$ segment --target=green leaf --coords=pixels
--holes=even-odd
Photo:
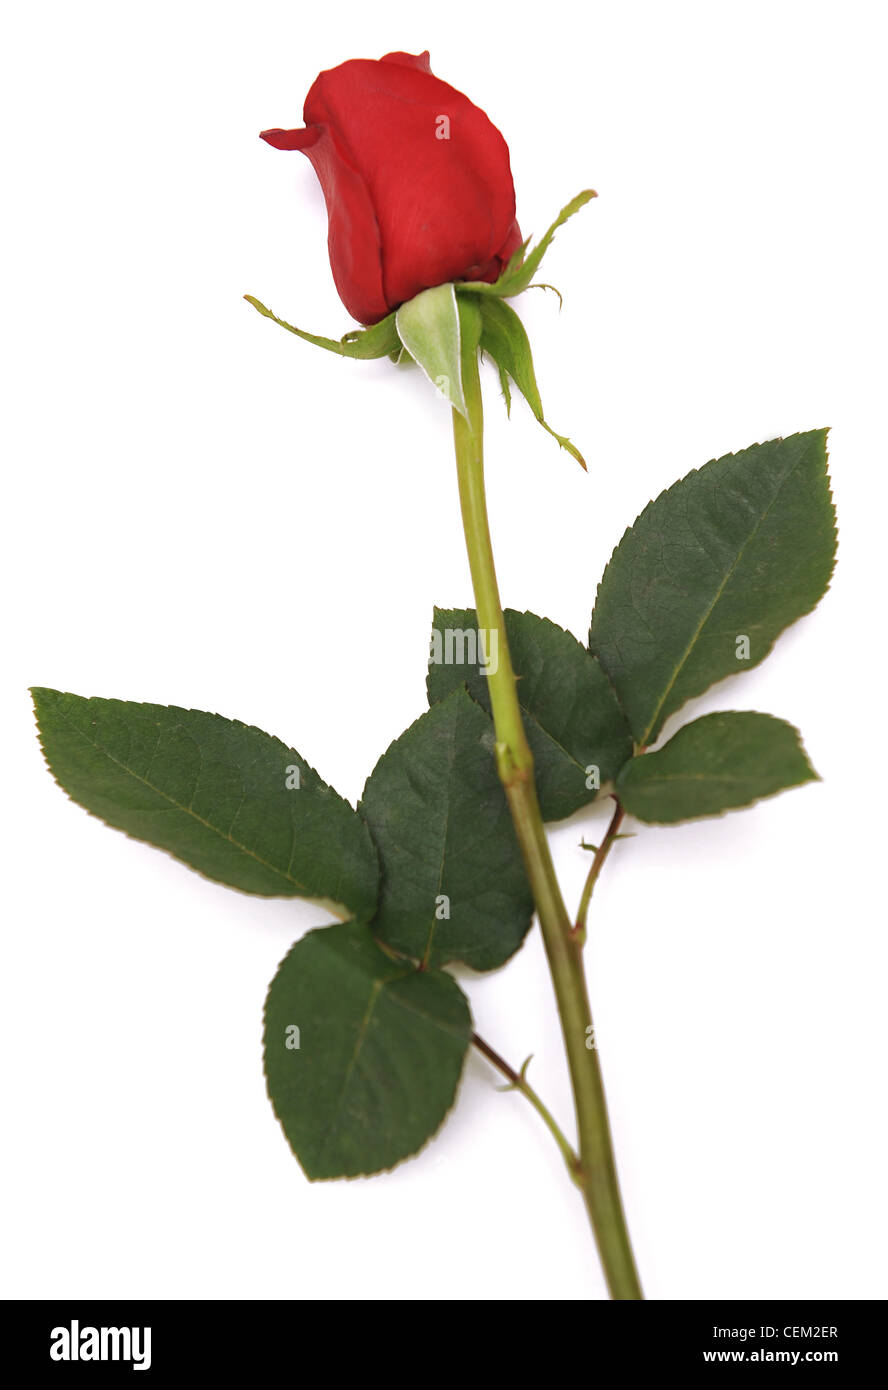
[[[349,331],[339,341],[305,332],[278,317],[252,295],[243,296],[259,313],[305,341],[341,356],[363,360],[371,360],[399,353],[401,346],[395,324],[394,312],[369,328]]]
[[[813,609],[827,588],[834,563],[836,536],[826,463],[826,430],[819,430],[765,443],[711,462],[681,480],[645,509],[617,546],[601,580],[590,632],[590,649],[598,656],[615,689],[639,747],[653,743],[667,716],[717,681],[761,663],[782,629]]]
[[[271,984],[265,1008],[264,1054],[269,1096],[284,1133],[309,1180],[367,1175],[391,1168],[419,1150],[440,1127],[454,1101],[472,1029],[468,1003],[454,979],[440,972],[419,972],[412,965],[390,959],[378,948],[365,924],[353,922],[312,931],[291,949]]]
[[[468,418],[462,376],[460,316],[453,284],[447,283],[424,291],[400,306],[396,313],[397,332],[402,343],[432,383],[455,409]]]
[[[585,461],[576,446],[566,437],[559,435],[546,423],[536,380],[530,345],[524,326],[515,311],[500,298],[485,297],[480,300],[481,318],[481,331],[480,344],[482,351],[487,352],[499,367],[501,383],[506,372],[524,396],[538,422],[585,468]],[[507,381],[504,394],[509,390]]]
[[[707,816],[716,816],[818,778],[805,753],[797,730],[785,721],[757,712],[718,712],[703,717],[681,728],[661,749],[636,757],[624,766],[617,780],[618,795],[624,808],[641,821],[666,824]]]
[[[481,281],[459,282],[459,289],[473,292],[485,296],[511,297],[529,288],[542,260],[558,229],[583,206],[598,195],[592,190],[584,190],[563,209],[533,251],[526,255],[529,240],[525,242],[514,254],[499,279],[492,284]]]
[[[416,721],[384,754],[368,780],[359,809],[368,821],[382,864],[381,902],[372,929],[396,951],[432,967],[459,960],[479,971],[500,967],[519,947],[531,923],[533,905],[507,803],[495,767],[493,726],[487,715],[464,690],[456,690]]]
[[[526,732],[534,757],[538,793],[544,820],[561,820],[593,800],[632,754],[632,740],[615,696],[599,664],[572,635],[548,620],[529,613],[506,610],[504,617]],[[490,706],[484,665],[500,659],[489,633],[479,642],[476,611],[435,609],[427,687],[430,705],[462,686],[489,712]]]
[[[258,729],[213,714],[171,707],[76,696],[38,687],[32,691],[44,753],[54,778],[73,799],[117,829],[165,850],[208,877],[242,891],[268,896],[295,896],[317,899],[337,911],[371,916],[378,895],[378,865],[369,833],[357,813],[292,749]]]

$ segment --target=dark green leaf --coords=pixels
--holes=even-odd
[[[378,896],[378,867],[371,839],[360,817],[293,749],[255,728],[213,714],[170,707],[77,696],[40,688],[32,691],[45,756],[55,778],[73,799],[114,827],[165,850],[212,879],[256,894],[309,897],[354,914],[372,915]]]
[[[245,299],[261,314],[307,342],[341,356],[364,360],[372,360],[400,352],[401,345],[396,329],[394,312],[370,328],[349,331],[339,341],[308,333],[279,318],[254,297],[246,294]]]
[[[366,925],[352,922],[309,932],[287,955],[270,986],[265,1013],[264,1054],[269,1097],[287,1138],[307,1176],[312,1180],[367,1175],[388,1169],[417,1152],[439,1128],[454,1101],[472,1028],[467,1000],[453,978],[438,971],[420,972],[410,965],[390,959],[379,949]]]
[[[806,756],[797,730],[784,721],[757,712],[721,712],[707,715],[681,728],[661,749],[636,757],[626,764],[617,780],[617,791],[624,808],[641,821],[666,824],[724,813],[818,778]]]
[[[527,735],[534,757],[539,801],[545,820],[560,820],[596,798],[599,788],[611,781],[632,752],[632,740],[615,696],[598,662],[567,632],[550,621],[532,614],[506,610],[505,623]],[[488,635],[480,643],[475,610],[447,610],[435,609],[427,688],[430,705],[465,684],[473,698],[490,710],[484,664],[498,658]]]
[[[521,320],[512,308],[501,299],[485,296],[481,301],[481,349],[489,355],[499,367],[501,383],[506,372],[524,396],[538,422],[585,468],[585,461],[576,447],[567,437],[558,434],[546,423],[536,380],[529,340]],[[508,385],[507,381],[504,392],[509,408]]]
[[[501,966],[517,949],[530,926],[533,904],[506,800],[495,768],[493,724],[464,690],[457,690],[422,716],[390,747],[369,777],[359,809],[370,825],[383,868],[380,906],[373,926],[375,933],[396,950],[431,967],[459,959],[479,971]]]
[[[604,572],[592,620],[590,643],[615,688],[639,747],[653,742],[668,715],[724,677],[755,666],[767,655],[781,630],[814,607],[827,588],[835,556],[835,523],[826,465],[826,430],[819,430],[761,444],[710,463],[687,476],[650,504],[623,537]]]

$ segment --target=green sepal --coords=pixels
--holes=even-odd
[[[499,377],[501,392],[506,410],[507,418],[511,418],[511,393],[509,377],[507,372],[497,363],[496,364]]]
[[[397,332],[394,313],[368,328],[348,331],[339,341],[311,334],[292,325],[277,316],[253,296],[243,296],[259,313],[305,341],[341,356],[361,360],[371,360],[398,354],[401,348],[401,343]]]
[[[461,318],[453,283],[446,283],[424,291],[400,306],[395,315],[396,326],[399,339],[430,381],[454,409],[468,418],[463,382],[463,350]]]
[[[496,282],[473,281],[459,282],[459,288],[485,296],[512,297],[529,288],[542,260],[558,229],[583,206],[597,196],[594,190],[584,190],[565,206],[535,248],[527,255],[529,240],[524,242],[516,251],[501,275]]]
[[[546,422],[536,380],[530,344],[525,328],[516,312],[501,299],[486,297],[480,300],[481,327],[480,346],[494,361],[498,368],[508,411],[510,407],[509,376],[524,397],[537,420],[547,432],[586,469],[586,464],[580,452],[567,437],[559,435]]]

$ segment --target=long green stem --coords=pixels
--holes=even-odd
[[[582,958],[557,881],[537,797],[533,773],[533,759],[524,730],[496,578],[486,505],[483,470],[483,415],[477,351],[464,352],[463,387],[469,419],[454,409],[453,422],[461,507],[479,627],[489,637],[496,633],[498,662],[486,666],[497,744],[497,765],[511,811],[538,914],[556,996],[572,1084],[579,1140],[580,1169],[575,1178],[583,1193],[612,1299],[629,1300],[642,1298],[622,1206]]]

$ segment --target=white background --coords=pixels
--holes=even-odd
[[[374,1181],[308,1185],[265,1099],[259,1044],[264,990],[292,940],[325,917],[311,906],[229,893],[87,816],[52,784],[33,736],[27,685],[213,709],[278,733],[354,801],[379,753],[420,713],[432,605],[470,604],[446,409],[418,374],[332,358],[286,335],[242,302],[249,291],[301,326],[337,337],[351,325],[328,276],[322,198],[307,160],[262,145],[259,129],[300,124],[303,96],[318,69],[354,57],[430,47],[434,70],[484,106],[510,143],[522,230],[539,234],[571,195],[591,184],[601,196],[559,233],[544,272],[566,295],[523,298],[548,418],[586,452],[588,476],[537,427],[520,399],[509,423],[488,380],[489,499],[504,602],[546,614],[584,638],[599,573],[624,527],[654,494],[703,461],[765,438],[828,424],[841,535],[838,574],[821,608],[784,637],[770,660],[687,709],[761,708],[797,722],[823,782],[717,821],[641,833],[617,847],[595,897],[588,965],[626,1202],[645,1287],[652,1298],[885,1297],[885,1211],[884,634],[886,236],[884,10],[861,3],[494,5],[54,3],[7,12],[3,83],[6,670],[2,688],[5,940],[2,990],[4,1293],[26,1296],[597,1299],[605,1292],[579,1202],[536,1115],[473,1056],[451,1121],[423,1156]],[[516,1064],[533,1051],[531,1078],[567,1126],[572,1111],[538,931],[504,972],[465,979],[479,1028]],[[589,862],[577,842],[602,833],[604,808],[554,831],[558,866],[572,905]]]

